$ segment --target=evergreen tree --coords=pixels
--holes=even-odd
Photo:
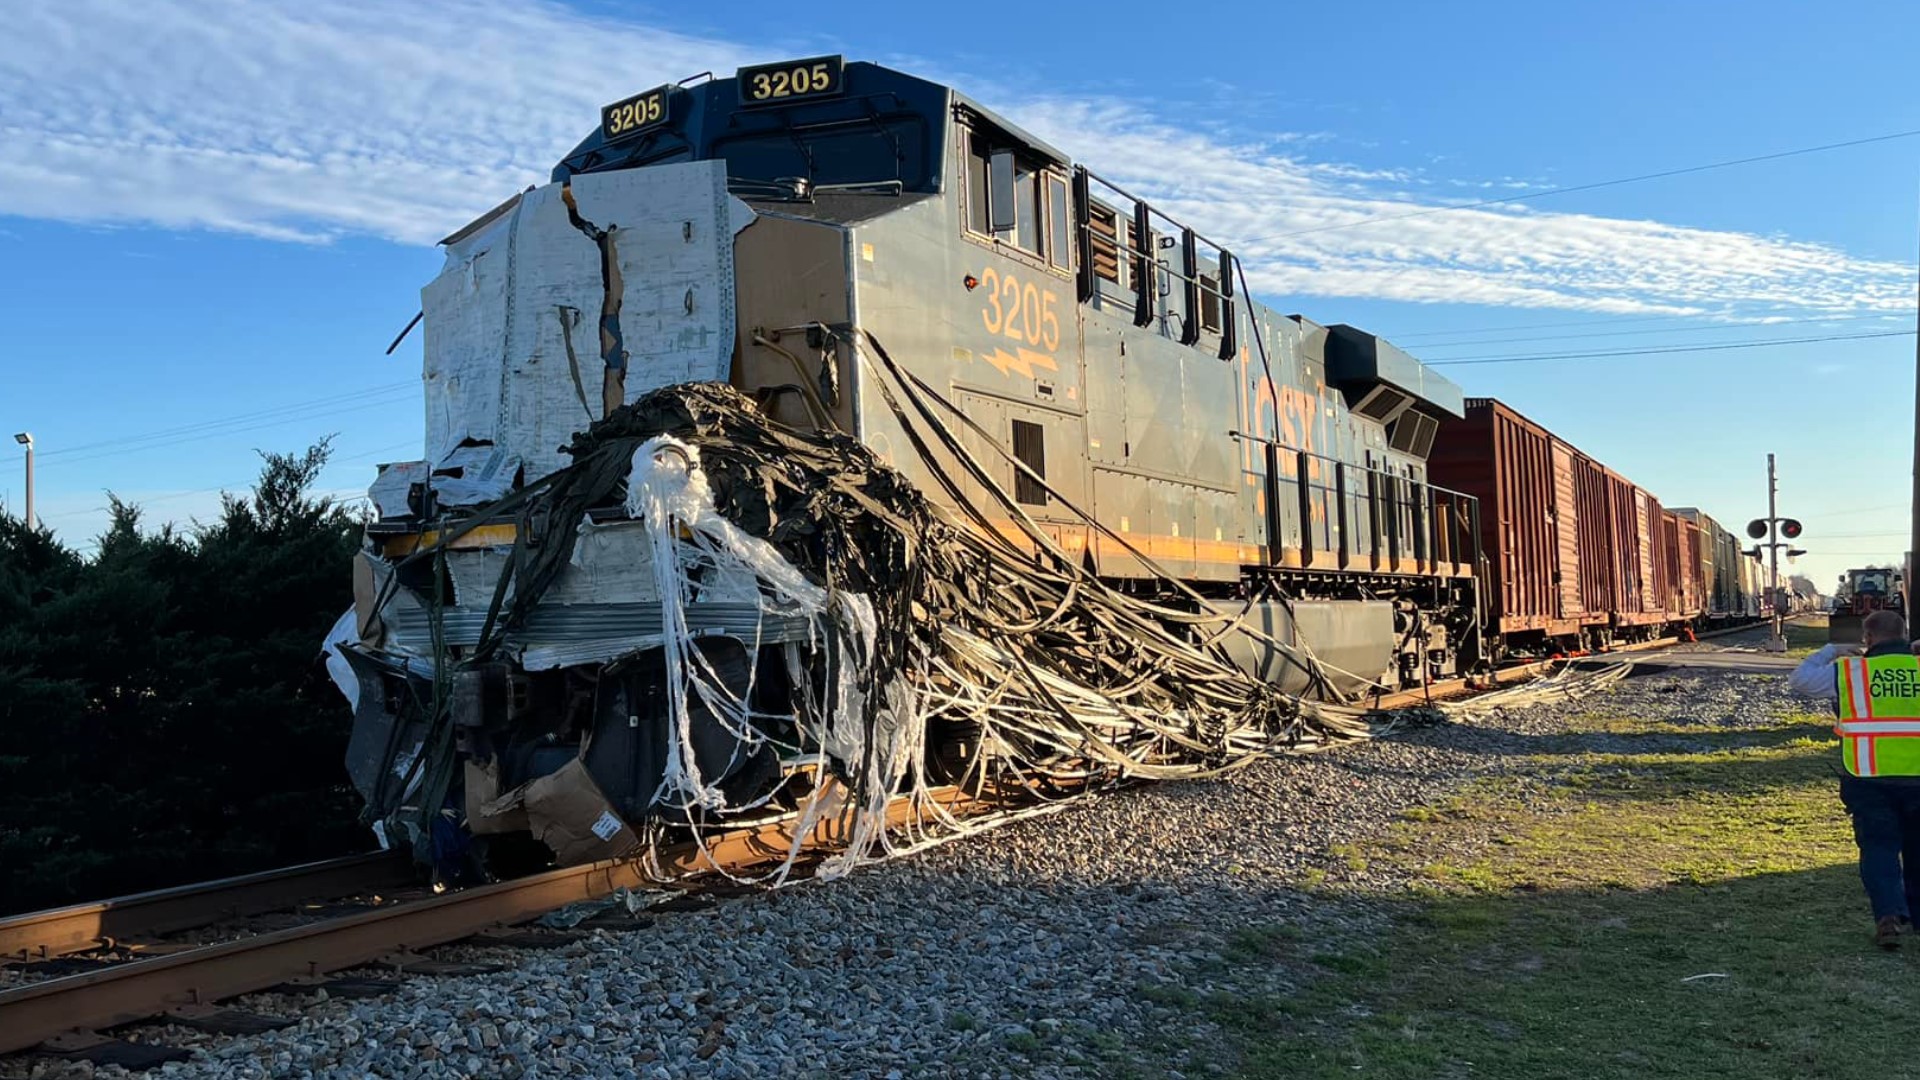
[[[0,518],[0,911],[31,908],[243,872],[367,847],[342,763],[350,718],[319,663],[321,636],[351,602],[351,566],[359,525],[345,508],[311,491],[331,449],[325,441],[300,455],[268,453],[250,496],[224,495],[221,517],[183,534],[169,527],[142,533],[138,508],[110,495],[112,518],[91,561],[82,559],[45,532]]]

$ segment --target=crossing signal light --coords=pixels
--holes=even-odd
[[[1749,522],[1746,531],[1750,538],[1758,540],[1766,537],[1768,530],[1768,522],[1764,519],[1755,519]]]
[[[1790,540],[1798,538],[1802,531],[1802,526],[1800,522],[1794,519],[1781,519],[1780,524],[1781,535]]]

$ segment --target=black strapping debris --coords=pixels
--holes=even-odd
[[[458,673],[514,655],[512,640],[572,566],[590,519],[643,522],[661,614],[651,649],[665,681],[663,779],[643,803],[649,852],[664,823],[707,823],[781,800],[840,818],[848,849],[828,873],[896,845],[884,825],[888,800],[911,793],[921,811],[907,844],[966,831],[930,794],[937,784],[991,782],[1046,796],[1136,777],[1171,778],[1214,775],[1271,754],[1317,749],[1371,733],[1361,710],[1296,698],[1241,671],[1223,644],[1230,634],[1251,635],[1318,671],[1306,650],[1261,635],[1232,604],[1224,610],[1164,572],[1153,598],[1109,586],[1033,521],[968,449],[956,428],[971,422],[866,338],[863,350],[889,410],[943,488],[934,502],[858,440],[837,432],[801,432],[767,419],[747,396],[723,383],[693,383],[658,389],[607,416],[565,447],[574,463],[477,513],[439,543],[400,563],[383,596],[411,563],[442,562],[472,522],[513,519],[516,537],[499,570],[478,644],[456,653],[437,637],[431,725],[410,771],[426,777],[426,807],[453,783],[458,741],[448,734],[449,683]],[[812,626],[805,642],[748,640],[731,654],[689,634],[687,611],[718,596]],[[785,701],[768,705],[766,667],[750,658],[783,654]],[[642,661],[629,657],[598,668],[595,686]],[[430,835],[441,813],[409,823],[415,837]],[[795,799],[794,783],[811,784],[813,799]],[[986,506],[968,499],[968,490],[986,491]],[[1054,503],[1080,513],[1049,487]],[[517,813],[509,797],[490,804]]]

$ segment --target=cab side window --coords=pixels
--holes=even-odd
[[[967,228],[974,233],[985,236],[993,235],[989,212],[989,188],[990,148],[984,138],[974,133],[968,136],[966,203],[967,201]]]
[[[1054,267],[1064,270],[1071,268],[1071,223],[1068,192],[1066,181],[1058,176],[1049,175],[1045,178],[1048,197],[1048,217],[1050,228],[1048,240],[1048,259]]]
[[[1039,191],[1040,172],[1030,164],[1015,157],[1013,191],[1015,218],[1014,243],[1022,250],[1035,255],[1041,254],[1041,217]]]
[[[998,144],[983,132],[968,132],[966,138],[965,180],[966,228],[975,235],[991,238],[1064,270],[1071,267],[1072,258],[1070,202],[1066,180],[1048,169],[1044,162],[1013,148]]]

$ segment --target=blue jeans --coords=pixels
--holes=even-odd
[[[1920,784],[1904,780],[1862,778],[1842,775],[1840,796],[1850,814],[1859,855],[1859,871],[1876,919],[1891,916],[1906,918],[1920,905]]]

